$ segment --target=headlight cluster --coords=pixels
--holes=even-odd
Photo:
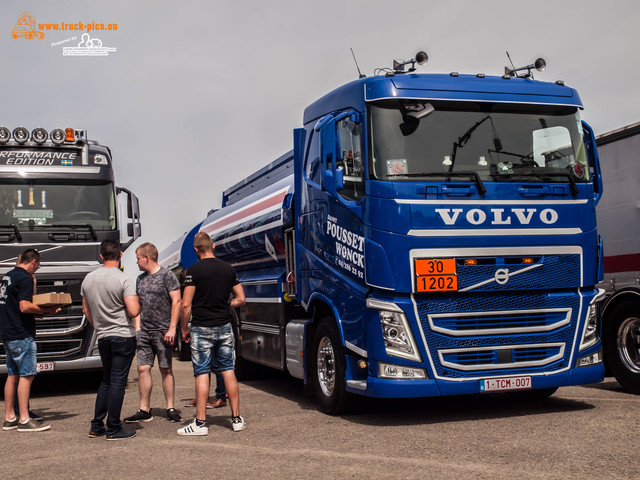
[[[0,127],[0,144],[4,144],[8,142],[12,139],[17,143],[22,145],[30,141],[36,144],[43,144],[49,140],[56,145],[60,145],[64,143],[74,143],[78,140],[86,140],[86,135],[85,131],[68,128],[64,130],[57,128],[50,132],[40,127],[34,129],[30,132],[24,127],[17,127],[11,132],[7,127]]]
[[[604,299],[605,291],[599,288],[599,291],[590,304],[588,308],[580,346],[578,351],[581,351],[595,344],[600,339],[600,302]]]
[[[417,362],[421,362],[421,358],[416,344],[410,329],[407,318],[402,309],[395,304],[374,299],[367,299],[367,307],[378,311],[381,324],[385,349],[388,355],[412,360]]]

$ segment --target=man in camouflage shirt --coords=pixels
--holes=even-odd
[[[174,273],[159,265],[157,248],[153,244],[146,242],[136,249],[137,262],[140,270],[144,272],[137,278],[136,291],[140,301],[141,315],[135,318],[137,349],[137,367],[139,379],[140,408],[133,416],[124,419],[128,423],[146,422],[153,420],[150,405],[152,383],[151,368],[157,355],[167,407],[167,418],[173,422],[180,422],[181,418],[174,408],[174,392],[175,384],[172,368],[172,350],[179,320],[181,296],[179,283]]]

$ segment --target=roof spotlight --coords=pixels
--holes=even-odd
[[[40,127],[36,127],[32,132],[31,135],[32,141],[33,141],[38,144],[41,144],[45,142],[48,138],[48,132],[44,129]]]
[[[29,138],[29,133],[27,129],[23,127],[18,127],[13,130],[13,137],[16,142],[20,144],[24,144]]]
[[[66,136],[64,130],[57,128],[52,131],[50,135],[51,139],[54,144],[58,145],[62,144],[65,140]]]
[[[0,127],[0,143],[3,144],[10,140],[11,136],[11,133],[9,129],[5,127]]]

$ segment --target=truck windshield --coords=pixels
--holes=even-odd
[[[113,183],[81,183],[38,180],[5,180],[0,183],[0,225],[15,225],[19,228],[44,229],[53,225],[71,226],[76,225],[89,225],[95,230],[113,230],[116,226],[116,216]]]
[[[589,182],[589,171],[578,110],[574,107],[490,103],[386,100],[370,104],[371,152],[372,178],[396,181],[435,181],[440,173],[450,181],[469,181],[469,173],[484,181],[574,182]],[[417,112],[428,112],[424,116]]]

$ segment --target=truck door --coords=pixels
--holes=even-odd
[[[309,198],[314,197],[319,206],[310,225],[311,236],[317,239],[316,254],[330,266],[360,283],[364,283],[364,239],[361,200],[364,194],[364,168],[360,116],[358,112],[350,110],[325,117],[316,125],[314,134],[319,133],[319,164],[321,185],[313,186],[309,189]]]

